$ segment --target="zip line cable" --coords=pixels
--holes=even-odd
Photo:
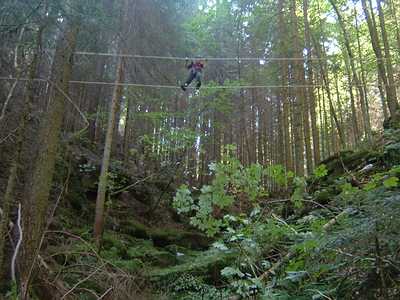
[[[304,57],[203,57],[199,56],[198,58],[194,57],[159,56],[155,55],[141,55],[137,54],[109,53],[97,52],[81,51],[77,51],[73,54],[84,56],[95,56],[118,57],[138,59],[150,59],[169,60],[180,61],[202,59],[200,60],[215,61],[253,61],[264,62],[264,63],[272,61],[329,61],[329,58],[322,58],[314,57],[310,58]],[[383,57],[381,58],[373,58],[376,60],[386,60],[387,58]],[[358,61],[358,58],[352,58],[352,60]],[[337,56],[335,60],[339,60]]]
[[[112,82],[90,81],[82,81],[72,80],[68,82],[71,84],[103,85],[104,86],[117,86],[134,87],[157,88],[177,89],[181,89],[181,86],[169,85],[143,84],[137,83],[120,83]],[[282,85],[237,85],[235,86],[202,86],[201,89],[251,89],[260,88],[258,89],[265,88],[301,88],[322,87],[322,85],[286,85],[288,86]],[[19,81],[27,81],[30,79],[26,78],[4,77],[0,77],[0,80]],[[35,78],[34,81],[42,82],[46,82],[49,80],[40,78]],[[189,89],[196,89],[193,87],[186,87]]]
[[[180,86],[170,85],[145,84],[135,83],[119,83],[113,82],[91,81],[86,81],[72,80],[68,82],[71,84],[95,85],[112,86],[139,87],[150,88],[182,89]],[[323,87],[326,85],[245,85],[227,86],[202,86],[201,89],[207,89],[211,90],[216,89],[246,89],[279,88],[314,88]],[[0,77],[0,80],[11,81],[27,81],[30,79],[26,78],[4,77]],[[48,79],[39,78],[35,78],[34,81],[41,82],[48,82]],[[366,84],[367,86],[378,87],[378,84]],[[186,87],[189,89],[196,89],[193,87]],[[357,86],[359,85],[352,84],[349,86]]]
[[[325,58],[314,57],[310,58],[304,57],[201,57],[203,56],[195,57],[166,56],[154,55],[126,54],[122,53],[101,52],[81,51],[75,51],[73,55],[82,56],[91,56],[114,57],[118,57],[136,59],[148,59],[169,60],[176,61],[195,60],[197,59],[209,61],[234,61],[238,62],[245,61],[255,61],[264,64],[268,62],[277,61],[329,61],[333,59],[327,57]],[[43,51],[51,53],[55,51],[54,49],[43,49]],[[370,58],[379,61],[388,59],[384,57],[380,58]],[[342,60],[342,57],[335,57],[334,61],[335,60]],[[352,58],[353,61],[359,61],[360,59],[356,58]],[[14,49],[8,49],[11,51]]]
[[[191,60],[195,60],[200,58],[188,57],[162,56],[150,55],[126,54],[108,53],[94,52],[78,51],[73,53],[77,55],[90,56],[97,56],[118,57],[140,59],[150,59],[171,60],[180,61]],[[262,58],[258,57],[201,57],[200,56],[201,60],[214,61],[256,61],[260,62],[262,61],[266,62],[271,61],[288,61],[311,60],[325,60],[320,58],[314,58],[308,59],[303,57],[295,58],[265,57]]]

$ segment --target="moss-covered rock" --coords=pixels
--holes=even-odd
[[[164,251],[154,247],[151,241],[142,241],[142,243],[135,246],[130,247],[127,251],[127,256],[128,254],[129,259],[135,258],[139,258],[148,264],[154,265],[162,267],[170,266],[177,263],[177,260],[175,255],[167,251]]]
[[[328,172],[328,176],[325,178],[333,178],[339,176],[345,172],[345,168],[348,170],[354,170],[365,162],[366,158],[369,157],[370,152],[366,150],[360,151],[343,151],[336,154],[330,157],[321,163],[326,165]]]
[[[172,278],[178,278],[185,274],[190,274],[194,276],[203,276],[211,278],[215,280],[220,276],[220,271],[234,260],[236,253],[232,252],[223,252],[212,249],[207,251],[197,253],[197,256],[191,256],[187,262],[167,268],[155,268],[146,274],[152,281],[160,281],[167,280],[171,281]]]
[[[155,246],[162,247],[173,244],[188,248],[195,249],[206,249],[210,244],[211,240],[203,234],[198,232],[179,229],[171,228],[152,228],[132,219],[127,220],[120,221],[118,230],[122,233],[128,234],[134,237],[145,239],[150,239],[153,241]]]
[[[384,155],[384,160],[387,165],[393,165],[400,164],[400,142],[393,142],[395,143],[391,143],[385,146]]]
[[[331,201],[337,194],[337,193],[333,187],[326,187],[328,188],[323,188],[319,190],[317,190],[314,194],[315,201],[321,204],[325,204]]]
[[[132,219],[126,219],[120,221],[118,231],[138,238],[148,238],[149,236],[148,234],[149,228],[145,225]]]
[[[198,232],[181,230],[179,229],[161,229],[157,228],[149,231],[149,237],[153,240],[155,245],[162,247],[173,244],[192,249],[205,249],[211,244],[211,240],[203,234]]]

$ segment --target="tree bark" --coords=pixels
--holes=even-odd
[[[314,164],[318,164],[321,160],[319,130],[317,124],[317,118],[315,96],[315,92],[313,87],[314,83],[313,65],[312,58],[312,53],[311,32],[309,23],[308,12],[308,0],[304,0],[303,3],[304,25],[305,37],[305,46],[307,50],[307,83],[310,87],[309,86],[307,90],[308,102],[308,108],[310,112],[313,146]]]
[[[117,85],[123,81],[123,58],[119,57],[118,61],[114,91],[111,103],[108,122],[106,137],[103,156],[100,176],[99,179],[96,203],[96,210],[94,226],[94,237],[98,246],[100,246],[100,242],[104,224],[104,208],[107,188],[108,180],[108,172],[110,161],[111,151],[115,126],[117,110],[123,91],[123,86]]]
[[[119,123],[120,105],[123,93],[123,86],[119,85],[124,81],[124,61],[123,57],[118,57],[115,80],[115,84],[112,98],[109,110],[108,122],[104,147],[103,157],[99,179],[96,202],[96,206],[94,226],[94,236],[97,246],[100,247],[104,224],[104,209],[108,183],[108,174],[112,149],[117,133]],[[128,23],[129,0],[124,0],[122,7],[122,19],[120,25],[120,32],[121,36],[118,42],[119,52],[123,53],[125,47],[122,40],[122,36],[126,35],[126,30]]]
[[[358,90],[360,97],[360,101],[363,113],[364,122],[366,135],[369,140],[371,137],[371,129],[369,124],[369,120],[368,116],[366,112],[366,97],[363,88],[359,79],[357,73],[354,62],[355,60],[352,49],[350,45],[350,41],[348,33],[344,22],[341,14],[337,6],[333,0],[329,0],[337,16],[343,35],[345,47],[347,51],[348,56],[348,60],[351,68],[352,74],[352,80],[350,84],[354,83]]]
[[[377,4],[379,15],[381,33],[384,49],[385,61],[388,80],[388,89],[390,89],[390,93],[392,96],[395,103],[395,107],[398,109],[397,95],[396,90],[394,75],[393,67],[392,63],[392,59],[390,51],[390,47],[388,37],[386,30],[385,19],[381,4],[381,0],[377,0]]]
[[[60,38],[57,45],[54,64],[56,72],[56,80],[53,89],[53,94],[51,103],[39,133],[40,141],[40,148],[38,157],[36,161],[31,181],[27,188],[28,198],[23,210],[24,222],[24,241],[23,264],[21,268],[21,278],[22,298],[25,299],[29,288],[29,280],[40,242],[43,232],[48,204],[49,195],[53,178],[60,137],[61,130],[65,108],[65,94],[68,94],[70,80],[72,72],[73,58],[79,26],[74,22],[66,20],[65,29]]]
[[[371,40],[372,46],[377,60],[378,70],[382,80],[385,89],[386,97],[386,101],[388,104],[389,110],[392,117],[396,116],[398,108],[398,104],[395,93],[393,91],[394,86],[390,86],[385,66],[377,30],[374,19],[372,17],[367,6],[366,0],[361,0],[363,10],[366,18]]]
[[[295,88],[295,94],[296,94],[294,107],[295,113],[293,121],[295,126],[294,130],[295,148],[295,164],[296,174],[300,176],[304,176],[304,146],[306,146],[306,157],[312,161],[311,157],[310,136],[308,114],[305,113],[305,91],[304,87],[299,87]],[[293,45],[295,62],[294,63],[294,71],[295,85],[304,85],[305,83],[303,58],[299,35],[298,20],[296,13],[296,4],[295,0],[292,0],[290,7],[291,16],[292,36]],[[303,132],[308,132],[306,137]],[[307,171],[310,172],[309,168]]]

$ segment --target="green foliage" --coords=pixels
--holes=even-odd
[[[12,282],[11,289],[6,295],[7,299],[13,300],[17,300],[20,299],[18,291],[18,286],[16,282]]]
[[[313,175],[316,179],[320,179],[326,177],[328,174],[328,170],[325,164],[321,164],[314,170]]]
[[[246,275],[239,270],[240,269],[229,267],[225,267],[225,268],[221,270],[221,275],[228,278],[232,278],[236,276],[238,276],[240,278],[246,277],[244,276]]]
[[[266,171],[266,175],[267,175],[273,179],[279,185],[283,186],[287,186],[289,183],[294,177],[294,173],[290,171],[287,172],[285,168],[281,165],[272,165],[274,166],[269,166]]]
[[[394,188],[398,187],[399,183],[400,167],[396,165],[392,167],[389,171],[385,172],[379,172],[373,175],[367,183],[363,186],[363,190],[367,192],[371,191],[378,188],[382,186],[388,189]]]
[[[295,177],[294,180],[294,191],[291,197],[291,199],[295,207],[295,208],[299,209],[303,207],[303,200],[304,194],[306,191],[306,182],[304,178],[299,177]]]
[[[122,176],[120,172],[109,171],[107,174],[108,179],[107,182],[107,188],[110,193],[112,193],[121,189],[128,185],[129,181],[125,176]]]
[[[179,300],[204,300],[202,299],[218,300],[222,298],[227,299],[229,295],[226,290],[222,289],[217,289],[213,286],[204,283],[202,279],[198,277],[193,276],[189,274],[186,274],[181,276],[170,285],[170,295]]]
[[[389,178],[384,180],[383,183],[384,187],[387,188],[393,188],[398,187],[399,183],[399,178],[397,177],[391,176],[393,177],[389,177]]]
[[[340,195],[343,200],[347,202],[353,199],[354,196],[357,195],[357,194],[359,190],[357,187],[353,187],[351,183],[346,182],[340,186],[341,191]]]
[[[384,154],[384,158],[388,165],[396,164],[399,164],[400,162],[400,142],[394,142],[387,145],[385,147]]]
[[[266,195],[262,182],[265,171],[261,165],[257,164],[253,164],[245,168],[240,163],[232,154],[235,149],[234,145],[226,147],[226,153],[223,157],[223,162],[210,164],[209,168],[215,175],[211,185],[206,185],[201,188],[201,194],[194,200],[188,187],[184,185],[179,188],[173,200],[173,207],[181,214],[192,214],[190,221],[192,225],[207,233],[209,236],[213,236],[219,232],[221,227],[224,223],[221,219],[215,218],[213,214],[215,208],[224,209],[229,209],[234,203],[239,196],[244,197],[251,203],[255,203],[257,199]]]
[[[193,198],[191,197],[191,193],[187,186],[188,185],[183,185],[178,189],[173,202],[173,208],[177,210],[178,214],[187,213],[188,213],[195,209]]]

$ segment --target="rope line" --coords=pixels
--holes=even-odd
[[[256,61],[265,63],[269,61],[329,61],[329,58],[322,58],[314,57],[310,58],[304,57],[201,57],[200,55],[200,59],[204,60],[213,61]],[[148,59],[172,60],[176,61],[195,60],[199,58],[193,57],[185,57],[165,56],[149,55],[129,54],[107,53],[97,52],[81,51],[77,51],[73,53],[77,55],[92,56],[100,56],[115,57]],[[375,58],[372,59],[379,60],[387,60],[387,57]],[[352,60],[357,61],[361,59],[356,58],[352,58]],[[338,57],[335,57],[335,60],[338,60]],[[341,57],[340,60],[344,58]]]
[[[107,86],[116,86],[135,87],[156,88],[177,89],[181,89],[181,86],[169,85],[146,84],[136,83],[119,83],[113,82],[91,81],[84,81],[72,80],[68,83],[75,84],[100,85]],[[216,89],[251,89],[274,88],[314,88],[323,87],[326,85],[318,85],[313,85],[246,85],[224,86],[202,86],[201,89],[207,89],[211,90]],[[17,81],[27,81],[30,79],[26,78],[4,77],[0,77],[0,80]],[[48,79],[39,78],[35,78],[34,81],[41,82],[48,82]],[[377,87],[380,85],[372,82],[371,84],[366,84],[366,86]],[[364,86],[362,85],[350,84],[350,86]],[[187,87],[187,89],[195,89],[195,87]],[[400,85],[392,85],[397,87]]]
[[[161,56],[151,55],[125,54],[93,52],[78,51],[73,53],[77,55],[94,56],[121,57],[126,58],[132,58],[153,59],[170,60],[181,61],[185,61],[186,59],[191,60],[195,60],[198,58],[188,57]],[[266,62],[271,61],[292,61],[315,60],[325,60],[321,58],[312,58],[310,59],[302,57],[295,58],[275,57],[268,57],[270,58],[265,57],[259,58],[261,57],[226,57],[201,57],[202,60],[215,61],[256,61],[260,62],[262,61]]]
[[[312,58],[304,57],[200,57],[201,60],[214,61],[254,61],[261,62],[265,63],[273,61],[322,61],[343,60],[343,57],[337,57],[337,56],[333,59],[326,57],[327,58],[310,57]],[[137,59],[148,59],[171,60],[176,61],[195,60],[199,58],[194,57],[165,56],[151,55],[130,54],[99,52],[81,51],[77,51],[73,54],[84,56],[92,56],[115,57],[119,57]],[[384,61],[389,58],[383,57],[379,58],[373,57],[375,58],[369,58],[378,61]],[[44,52],[54,52],[54,49],[43,49]],[[358,61],[363,60],[358,58],[353,58],[348,60]],[[9,51],[14,50],[12,49],[8,49]],[[6,47],[1,49],[7,49]]]
[[[90,81],[82,81],[72,80],[68,83],[75,84],[100,85],[107,86],[118,86],[135,87],[156,88],[181,89],[181,86],[167,85],[148,84],[132,83],[120,83],[112,82]],[[201,89],[245,89],[278,88],[303,88],[322,87],[322,85],[238,85],[234,86],[202,86]],[[26,81],[29,79],[25,78],[3,77],[0,77],[0,80],[19,81]],[[35,81],[44,82],[48,82],[48,79],[37,78],[33,80]],[[187,87],[187,89],[195,89],[195,87]]]

